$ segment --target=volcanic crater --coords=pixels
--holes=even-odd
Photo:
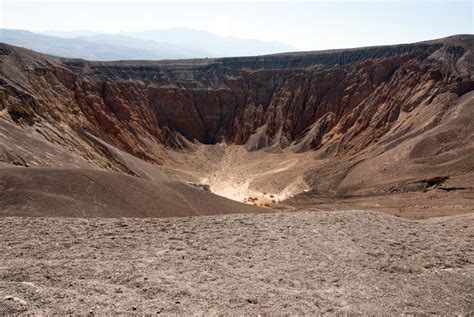
[[[114,204],[113,212],[104,211],[110,205],[101,195],[105,180],[89,179],[90,169],[114,174],[124,184],[137,182],[136,188],[115,188],[113,194],[127,201],[125,193],[145,186],[162,198],[180,201],[180,215],[210,213],[195,206],[195,200],[230,206],[221,212],[296,210],[303,208],[335,210],[352,206],[380,210],[407,217],[430,217],[472,211],[473,168],[473,35],[463,35],[412,44],[260,56],[168,61],[91,61],[57,58],[12,46],[0,44],[0,129],[3,214],[47,215],[61,213],[58,209],[73,200],[77,206],[66,214],[91,214],[91,205],[98,215],[127,214],[128,211]],[[77,191],[70,186],[41,186],[47,168],[55,168],[59,173],[77,175],[63,178],[74,180]],[[145,199],[134,215],[173,215],[173,212],[163,212],[168,202]],[[25,192],[34,191],[38,197],[47,197],[47,205],[41,199],[24,200],[11,198],[28,196]],[[227,204],[210,193],[216,194],[247,205]],[[164,198],[161,192],[165,187],[175,194]],[[80,195],[81,185],[87,189],[88,195]],[[429,180],[439,178],[445,181],[433,184]],[[35,171],[26,173],[27,180],[21,168]]]
[[[411,44],[245,57],[186,60],[98,62],[54,57],[0,43],[0,310],[0,314],[207,314],[265,314],[468,315],[473,313],[474,233],[474,35],[458,35],[442,39]]]

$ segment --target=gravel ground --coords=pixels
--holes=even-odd
[[[474,214],[470,214],[417,221],[403,219],[373,212],[350,211],[325,213],[309,212],[191,217],[185,218],[110,219],[58,218],[0,218],[0,312],[4,314],[15,313],[59,314],[74,313],[105,313],[252,314],[345,313],[398,314],[403,313],[474,314]]]

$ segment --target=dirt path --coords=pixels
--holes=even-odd
[[[412,313],[466,314],[474,312],[474,214],[470,214],[419,221],[411,221],[373,212],[288,213],[153,219],[0,218],[0,309],[1,313],[128,313],[229,313],[236,314],[342,312],[389,314]]]

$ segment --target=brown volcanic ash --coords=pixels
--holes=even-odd
[[[271,152],[290,151],[297,153],[311,151],[321,163],[306,171],[304,177],[311,190],[292,202],[308,206],[316,203],[315,196],[347,197],[353,195],[374,195],[384,193],[420,191],[435,187],[448,180],[467,190],[472,186],[474,168],[473,131],[473,102],[474,36],[461,35],[444,39],[412,44],[315,52],[293,53],[253,57],[152,62],[147,61],[94,62],[57,58],[2,44],[0,48],[0,106],[2,117],[19,125],[30,134],[60,149],[95,168],[99,167],[137,176],[141,176],[115,153],[120,151],[149,162],[167,165],[165,158],[166,149],[193,149],[192,143],[214,144],[224,141],[228,144],[245,145],[248,151],[263,149]],[[37,158],[28,163],[23,154],[5,138],[3,161],[19,165],[44,166]]]
[[[473,310],[473,279],[474,267],[473,236],[474,214],[470,214],[416,221],[411,221],[373,212],[354,211],[328,213],[298,212],[294,213],[222,215],[206,217],[126,219],[29,218],[12,217],[0,218],[0,251],[2,255],[0,270],[0,309],[4,314],[41,315],[85,315],[150,314],[179,315],[316,315],[326,313],[332,315],[469,315]]]

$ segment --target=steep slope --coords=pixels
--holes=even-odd
[[[174,181],[165,176],[158,166],[148,163],[118,149],[98,139],[91,137],[113,163],[126,173],[117,173],[99,168],[96,163],[88,158],[84,158],[58,144],[50,143],[40,134],[0,119],[0,194],[0,216],[40,216],[85,217],[155,217],[188,216],[236,213],[253,213],[268,212],[269,210],[253,206],[245,205],[213,194],[191,184]]]
[[[88,169],[46,168],[14,168],[0,168],[0,216],[51,216],[74,217],[158,217],[185,216],[196,216],[217,214],[262,212],[269,211],[262,208],[241,204],[182,183],[164,179],[151,181],[146,179],[102,171]]]
[[[302,199],[292,200],[297,206],[303,201],[315,203],[313,197],[343,197],[417,191],[439,186],[442,182],[430,180],[437,177],[453,180],[463,176],[462,187],[469,189],[473,186],[472,99],[474,58],[472,53],[474,37],[469,34],[412,44],[314,52],[293,53],[254,57],[169,61],[92,62],[56,58],[1,44],[0,107],[3,117],[88,161],[98,167],[134,175],[108,148],[112,146],[147,162],[161,164],[163,171],[175,178],[199,182],[217,172],[211,168],[208,175],[197,175],[203,168],[178,157],[195,156],[201,143],[214,154],[207,163],[218,165],[224,152],[214,150],[218,143],[245,147],[242,163],[255,151],[259,153],[255,158],[264,161],[272,153],[289,153],[295,156],[295,167],[304,166],[300,171],[291,166],[270,175],[286,180],[271,187],[266,174],[256,178],[246,187],[268,192],[285,190],[293,183],[297,170],[301,179],[292,195],[307,190]],[[230,169],[228,173],[239,173],[245,178],[245,172]],[[17,157],[11,146],[7,157]]]

